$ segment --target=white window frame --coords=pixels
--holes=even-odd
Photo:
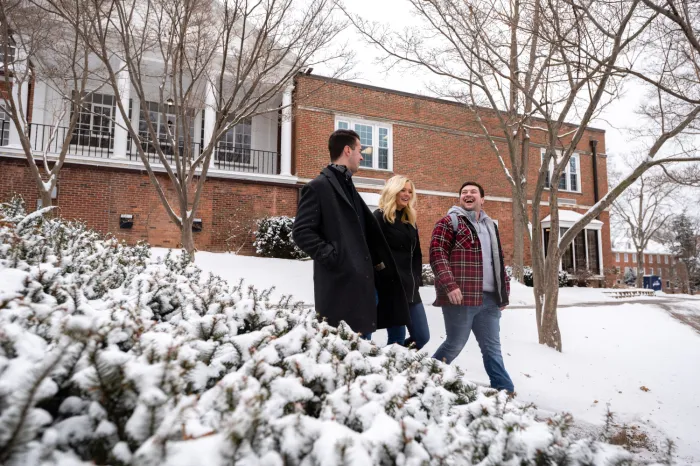
[[[566,189],[560,187],[559,192],[582,193],[581,178],[581,172],[580,157],[578,153],[574,152],[566,166],[564,173],[566,181]],[[577,184],[577,190],[571,190],[570,165],[571,160],[575,160]],[[552,183],[552,175],[554,160],[550,160],[549,175],[549,182],[550,186],[545,186],[545,189],[549,190]],[[542,147],[541,152],[541,163],[542,165],[546,150]]]
[[[632,262],[635,263],[637,262],[637,255],[638,254],[634,253],[632,255]]]
[[[669,264],[669,257],[670,256],[666,255],[663,257],[665,258],[664,262],[665,264]]]
[[[9,137],[11,121],[9,113],[5,108],[4,102],[0,102],[0,114],[3,117],[0,117],[0,146],[4,146],[9,144]]]
[[[620,260],[620,253],[616,253],[616,260],[615,258],[616,262],[618,262],[619,264]]]
[[[651,253],[649,256],[649,263],[652,264],[654,263],[654,257]]]
[[[372,126],[372,167],[361,165],[360,168],[364,169],[393,172],[393,125],[387,123],[340,115],[336,115],[334,127],[337,131],[341,122],[347,124],[349,129],[354,130],[357,124],[361,125]],[[388,145],[387,168],[379,168],[379,129],[382,128],[388,130]]]
[[[629,255],[628,253],[624,253],[624,261],[625,263],[629,262]]]

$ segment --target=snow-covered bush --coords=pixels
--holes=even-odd
[[[102,239],[82,225],[42,217],[42,212],[25,215],[19,202],[0,209],[0,465],[83,465],[311,465],[534,464],[603,465],[634,464],[634,457],[623,449],[590,439],[571,439],[567,414],[537,421],[533,409],[509,398],[506,394],[465,381],[459,369],[397,345],[381,349],[361,338],[342,323],[337,329],[317,320],[314,311],[292,303],[289,296],[271,303],[269,291],[232,286],[215,276],[205,276],[182,255],[152,262],[147,246],[127,247],[110,238]]]
[[[434,285],[435,279],[434,273],[430,265],[431,264],[423,264],[422,267],[422,277],[423,285],[425,286],[430,285]]]
[[[292,229],[294,218],[285,216],[275,216],[271,217],[265,217],[257,221],[257,228],[255,234],[255,239],[253,244],[256,249],[256,253],[260,256],[287,259],[300,259],[308,257],[294,242],[292,236]]]
[[[523,281],[525,285],[529,287],[534,287],[533,269],[529,266],[523,266]],[[569,275],[564,271],[558,271],[558,286],[561,288],[569,285],[570,281]],[[507,267],[507,273],[509,268]]]

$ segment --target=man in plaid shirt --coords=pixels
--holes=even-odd
[[[493,388],[514,393],[514,386],[505,368],[500,345],[500,313],[509,303],[510,284],[505,269],[501,244],[497,226],[482,209],[484,202],[484,189],[476,182],[465,182],[459,190],[459,205],[449,209],[448,214],[437,222],[433,231],[430,246],[430,263],[435,275],[436,299],[434,305],[442,307],[447,338],[432,357],[450,363],[457,357],[467,343],[469,335],[473,332],[480,347],[485,368]]]

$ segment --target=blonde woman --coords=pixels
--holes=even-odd
[[[381,193],[378,209],[374,212],[393,255],[402,285],[408,301],[411,321],[408,327],[410,338],[406,340],[406,326],[388,327],[388,344],[396,343],[403,345],[415,344],[416,349],[420,349],[429,341],[429,330],[424,308],[420,297],[419,288],[422,284],[422,256],[416,222],[416,200],[415,187],[412,181],[406,177],[398,175],[388,180]]]

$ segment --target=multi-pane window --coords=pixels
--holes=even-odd
[[[580,162],[578,154],[573,154],[570,159],[563,173],[561,173],[559,180],[558,187],[560,191],[581,192],[580,181]],[[553,169],[554,162],[553,159],[550,163],[550,167],[545,179],[545,188],[551,188],[550,180]],[[542,149],[541,158],[541,162],[544,163],[545,152]]]
[[[242,163],[247,164],[251,163],[252,120],[249,118],[243,120],[226,132],[218,144],[217,149],[217,160],[229,162]]]
[[[561,269],[569,273],[573,273],[578,270],[588,270],[595,274],[601,274],[599,255],[598,240],[599,230],[585,229],[578,233],[572,242],[567,247],[561,259]],[[550,232],[550,228],[544,228],[543,233],[544,247],[546,256]],[[565,234],[568,228],[560,227],[560,238]]]
[[[80,105],[78,119],[72,137],[71,144],[103,148],[113,148],[113,121],[115,100],[113,96],[104,94],[92,93],[84,96],[82,105]]]
[[[629,257],[628,253],[624,253],[624,262],[628,262],[629,261]]]
[[[4,107],[0,104],[0,146],[8,145],[9,141],[9,134],[10,118]]]
[[[616,262],[620,262],[620,253],[616,253]]]
[[[634,253],[632,255],[632,260],[635,264],[637,261],[637,255],[638,254]]]
[[[661,255],[659,254],[657,254],[657,263],[660,264],[661,264]]]
[[[158,103],[158,102],[147,101],[141,104],[141,109],[139,123],[139,136],[147,151],[155,151],[156,143],[165,154],[174,154],[172,143],[177,133],[178,146],[182,151],[185,138],[182,122],[178,122],[178,119],[176,107]],[[150,120],[155,136],[155,140],[151,135],[148,129],[147,119]],[[194,120],[192,117],[189,129],[191,137],[194,133]]]
[[[357,132],[360,137],[361,148],[363,157],[360,167],[387,170],[392,170],[392,129],[391,125],[387,124],[357,119],[342,117],[337,117],[336,122],[336,129],[351,129]]]
[[[649,263],[652,264],[654,263],[654,260],[653,255],[649,255]]]
[[[669,264],[669,257],[670,256],[666,255],[664,257],[664,262],[665,264]]]

